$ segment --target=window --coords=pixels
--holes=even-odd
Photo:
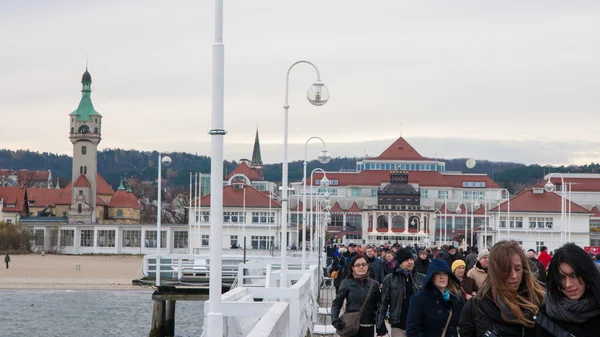
[[[156,248],[157,246],[157,234],[156,230],[146,230],[145,233],[145,238],[146,236],[145,243],[145,247],[148,248]],[[167,232],[161,230],[161,240],[160,247],[162,248],[166,248],[167,234]]]
[[[510,220],[510,228],[523,228],[523,217],[512,217],[511,215]],[[501,216],[500,219],[500,228],[506,228],[506,220],[507,220],[506,216]]]
[[[28,202],[28,206],[32,206],[35,205],[35,201],[33,201],[29,200]]]
[[[95,127],[94,129],[94,133],[97,134],[98,132],[98,127]]]
[[[83,166],[80,166],[80,174],[83,174]]]
[[[200,221],[198,222],[210,222],[210,211],[201,211],[200,214]]]
[[[483,191],[463,191],[463,200],[474,200],[480,197],[486,198],[485,197],[485,192]]]
[[[83,196],[83,190],[79,190],[78,193],[79,196]]]
[[[338,190],[335,188],[318,188],[317,191],[317,193],[323,193],[328,192],[330,195],[335,196],[337,195]]]
[[[231,235],[230,237],[230,241],[231,247],[237,247],[238,243],[238,236],[236,235]]]
[[[552,228],[553,222],[553,218],[551,217],[530,217],[529,220],[529,228],[536,228],[540,229],[545,228]]]
[[[87,125],[83,125],[79,127],[78,132],[79,133],[89,133],[90,131],[89,132],[89,127]]]
[[[274,223],[274,214],[276,214],[272,212],[270,218],[269,216],[269,212],[252,212],[252,223]]]
[[[81,230],[81,247],[93,247],[94,245],[94,230]]]
[[[423,200],[424,199],[428,198],[428,190],[420,189],[420,196]]]
[[[362,189],[358,188],[351,188],[351,196],[354,197],[361,197],[362,195]]]
[[[462,182],[462,187],[471,188],[485,188],[486,186],[485,182]]]
[[[36,229],[34,233],[34,245],[43,247],[44,245],[44,230],[42,229]]]
[[[542,241],[536,241],[536,252],[539,252],[540,251],[542,246],[544,246],[544,242]]]
[[[251,239],[251,245],[252,249],[269,249],[273,246],[274,238],[273,236],[252,236]]]
[[[82,146],[81,149],[81,153],[82,155],[86,155],[87,153],[87,146]]]
[[[362,235],[360,234],[347,234],[346,237],[348,240],[360,240],[362,239]]]
[[[84,172],[82,173],[87,174],[87,166],[84,166]]]
[[[74,129],[75,128],[71,127],[71,134],[74,133]]]
[[[125,247],[131,247],[140,248],[141,246],[141,231],[139,230],[124,230],[122,233],[122,246]]]
[[[378,189],[371,189],[371,197],[377,197]]]
[[[174,248],[188,248],[188,231],[174,231]]]
[[[98,230],[98,236],[97,247],[115,247],[115,230]]]
[[[209,235],[202,235],[201,238],[202,242],[202,246],[208,246],[209,244]]]
[[[74,246],[74,230],[61,230],[60,233],[61,245],[65,247],[70,247]]]
[[[448,198],[448,192],[447,190],[441,191],[442,190],[438,191],[438,199],[444,199]]]
[[[123,217],[123,211],[122,209],[118,209],[116,213],[116,216],[119,217]]]
[[[14,203],[7,203],[5,206],[8,208],[16,208],[16,204]]]
[[[352,230],[358,229],[359,231],[362,227],[362,217],[359,215],[352,215],[348,214],[346,218],[346,225],[350,228],[346,228]]]
[[[82,213],[82,204],[78,204],[78,213]]]
[[[227,212],[223,212],[223,222],[226,223],[245,223],[245,215],[243,212],[233,211],[225,211]]]
[[[12,224],[12,219],[7,219],[6,222],[8,224]]]

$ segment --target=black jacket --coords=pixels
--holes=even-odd
[[[478,254],[477,256],[477,254],[473,252],[466,256],[465,260],[466,266],[465,274],[474,266],[477,261]]]
[[[530,267],[532,262],[534,264],[533,265],[537,271],[537,272],[532,268],[531,268],[537,280],[541,282],[541,283],[545,285],[547,280],[547,277],[545,269],[543,265],[539,260],[534,257],[527,260],[531,261],[530,265]]]
[[[406,298],[406,291],[405,287],[406,283],[406,277],[398,268],[396,271],[386,276],[383,283],[381,306],[378,312],[376,327],[377,331],[385,331],[385,317],[389,309],[389,322],[393,328],[399,327],[401,314],[402,314],[403,301],[411,299]],[[408,277],[412,277],[413,291],[413,295],[423,288],[425,275],[420,273],[413,271]]]
[[[424,274],[427,274],[428,268],[431,263],[431,259],[430,261],[428,257],[424,260],[419,257],[415,261],[415,265],[414,267],[416,272]]]
[[[527,328],[521,325],[517,324],[508,323],[502,318],[500,310],[491,299],[491,294],[487,294],[483,300],[475,296],[468,300],[461,314],[458,327],[458,331],[461,337],[481,337],[488,331],[496,330],[498,337],[532,337],[536,336],[534,328]]]
[[[369,271],[370,277],[376,281],[380,284],[382,284],[385,276],[385,272],[384,269],[385,269],[383,260],[379,258],[375,257],[373,259],[367,258],[369,265]]]
[[[339,288],[343,279],[344,279],[343,272],[342,273],[344,257],[340,255],[341,256],[335,257],[334,256],[331,267],[331,271],[338,271],[338,275],[336,279],[334,279],[334,286],[335,288]]]
[[[371,295],[363,310],[360,321],[360,324],[374,324],[377,310],[381,301],[381,294],[379,290],[379,284],[375,281],[367,277],[363,283],[353,278],[347,278],[342,281],[339,291],[332,303],[331,316],[332,323],[339,320],[340,312],[345,299],[346,303],[345,312],[358,312],[361,308],[366,298],[371,283],[373,283],[371,290]]]
[[[441,292],[437,289],[433,283],[433,275],[441,271],[445,272],[453,279],[456,284],[461,283],[452,272],[445,262],[441,260],[436,260],[431,263],[425,279],[425,285],[423,290],[411,297],[409,310],[407,320],[406,335],[413,337],[438,337],[442,334],[451,311],[452,315],[449,322],[445,337],[458,337],[457,328],[461,312],[464,306],[464,300],[462,295],[458,296],[451,294],[449,301],[445,301]]]
[[[573,335],[579,337],[596,337],[600,335],[600,315],[593,317],[582,323],[569,322],[552,319],[547,316],[545,306],[541,306],[539,315],[536,315],[536,336],[545,337],[558,337],[569,336],[560,333],[560,329]]]

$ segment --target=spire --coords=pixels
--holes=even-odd
[[[120,186],[119,184],[118,190],[125,190],[123,183],[123,180],[121,176]]]
[[[257,125],[255,139],[252,157],[252,166],[256,167],[259,166],[263,166],[260,149],[259,137],[258,128],[258,123]]]
[[[56,181],[56,186],[55,187],[56,189],[60,189],[59,180],[59,178],[57,178]]]
[[[70,114],[72,116],[76,116],[78,121],[92,121],[94,116],[102,117],[95,109],[91,100],[91,85],[92,83],[91,74],[88,72],[86,64],[86,70],[83,75],[81,80],[82,86],[82,96],[81,100],[77,109]]]

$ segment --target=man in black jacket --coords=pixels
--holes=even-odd
[[[411,296],[419,291],[423,288],[425,275],[414,271],[414,262],[412,254],[408,251],[404,249],[399,249],[396,258],[400,264],[396,271],[386,276],[383,282],[382,293],[382,300],[381,305],[377,314],[376,330],[378,335],[384,335],[386,330],[385,323],[386,314],[389,309],[389,320],[391,327],[391,337],[406,337],[406,320]]]
[[[370,277],[379,283],[380,287],[382,286],[385,275],[384,270],[384,261],[376,256],[374,248],[368,245],[366,249],[367,260],[369,267],[369,271]]]
[[[356,244],[351,242],[348,246],[347,250],[343,255],[342,253],[343,261],[342,263],[343,273],[342,275],[345,279],[350,272],[351,274],[350,268],[347,268],[349,265],[353,257],[357,255],[356,248]]]

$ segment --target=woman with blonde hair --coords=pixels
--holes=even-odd
[[[523,251],[516,241],[500,241],[494,245],[490,251],[489,259],[488,276],[476,296],[470,299],[463,309],[458,326],[458,332],[461,337],[477,337],[486,335],[508,337],[536,336],[534,317],[543,303],[545,290],[536,280],[530,269],[528,261]]]

